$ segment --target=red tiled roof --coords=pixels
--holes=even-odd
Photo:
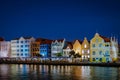
[[[42,38],[38,38],[37,37],[36,42],[39,42],[41,44],[51,44],[52,42],[52,40]]]
[[[4,38],[0,37],[0,41],[4,41]]]
[[[104,39],[105,42],[110,42],[110,38],[105,37],[100,35],[100,37]]]

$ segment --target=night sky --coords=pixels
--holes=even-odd
[[[36,38],[39,37],[53,39],[58,39],[65,38],[68,40],[82,39],[86,36],[89,40],[93,37],[96,32],[100,33],[102,35],[109,37],[112,35],[113,36],[120,37],[120,0],[53,0],[55,1],[51,0],[0,0],[0,36],[4,37],[6,40],[10,40],[21,36],[32,36]]]

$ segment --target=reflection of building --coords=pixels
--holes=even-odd
[[[37,38],[36,41],[37,42],[39,43],[39,51],[40,49],[39,53],[43,56],[41,57],[51,57],[51,44],[52,40],[41,38]]]
[[[81,46],[82,42],[79,40],[75,40],[73,44],[73,51],[74,49],[75,53],[79,53],[81,56],[81,50],[82,52]]]
[[[113,61],[117,59],[118,47],[118,45],[116,44],[118,44],[116,40],[115,39],[113,40],[112,38],[110,39],[102,36],[97,33],[96,33],[94,37],[94,38],[91,39],[90,44],[90,59],[91,57],[90,61],[93,62],[104,62]]]
[[[90,57],[90,45],[87,39],[88,38],[84,38],[84,41],[82,43],[82,53],[81,51],[82,55],[82,60],[87,60],[88,61]]]
[[[71,52],[73,47],[73,46],[71,42],[66,42],[66,45],[68,45],[64,47],[63,52],[63,56],[65,57],[69,57],[70,50]]]
[[[10,57],[10,42],[8,41],[4,41],[4,39],[0,38],[0,57]]]
[[[61,40],[56,40],[52,41],[51,46],[51,57],[57,57],[56,54],[59,53],[63,54],[63,49],[65,45],[66,41],[67,40],[63,39]]]
[[[13,40],[11,40],[11,57],[28,57],[32,56],[30,55],[31,47],[30,48],[31,42],[34,42],[36,40],[32,37],[19,37],[21,38],[17,38]]]
[[[31,57],[35,57],[39,56],[39,51],[40,53],[39,47],[39,43],[37,42],[32,42],[30,48],[31,46],[31,50],[30,54],[31,52]]]

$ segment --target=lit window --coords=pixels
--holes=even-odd
[[[82,50],[83,55],[84,54],[84,50]]]
[[[90,53],[89,49],[87,52]]]
[[[84,48],[87,48],[87,45],[85,43]]]
[[[88,57],[89,58],[90,58],[89,54]]]

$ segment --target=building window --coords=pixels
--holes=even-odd
[[[82,54],[84,54],[84,50],[82,50]]]
[[[25,49],[25,51],[28,51],[28,49]]]
[[[85,43],[84,48],[87,48],[87,45]]]
[[[23,53],[21,53],[21,56],[23,56]]]
[[[93,61],[95,61],[95,58],[93,58]]]
[[[89,54],[90,52],[88,49],[87,53]]]
[[[27,41],[24,42],[27,43]]]
[[[16,55],[19,56],[19,53]]]
[[[23,45],[20,46],[23,47]]]
[[[105,54],[105,56],[109,56],[109,51],[106,51]]]
[[[20,50],[23,52],[23,49]]]
[[[105,47],[109,47],[108,43],[107,45],[106,43]]]
[[[23,41],[20,42],[23,43]]]
[[[27,56],[27,53],[25,53],[25,56]]]
[[[19,50],[16,51],[19,52]]]
[[[25,45],[26,48],[28,45]]]
[[[19,41],[16,42],[19,43]]]
[[[97,52],[93,51],[93,55],[97,54],[95,53]]]
[[[99,61],[102,61],[102,58],[99,58]]]
[[[102,51],[99,51],[99,55],[102,55]]]
[[[101,44],[100,42],[99,47],[102,47],[102,43]]]
[[[95,47],[95,44],[93,44],[92,47]]]
[[[96,39],[96,42],[98,42],[98,39]]]

